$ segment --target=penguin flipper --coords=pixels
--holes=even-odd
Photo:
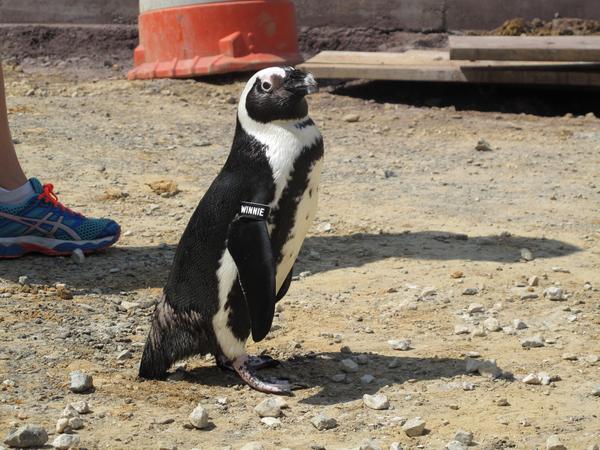
[[[266,222],[239,217],[230,224],[228,235],[227,247],[238,269],[238,278],[247,303],[250,316],[253,340],[258,343],[267,335],[271,327],[275,310],[276,294],[275,264]]]

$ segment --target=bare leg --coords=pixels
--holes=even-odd
[[[233,367],[243,381],[253,388],[261,392],[284,395],[290,395],[292,387],[288,381],[284,380],[274,380],[271,382],[265,381],[257,377],[254,367],[250,367],[248,354],[235,359],[233,362]]]
[[[3,170],[0,170],[0,187],[9,190],[15,189],[25,184],[27,179],[19,163],[12,140],[9,128],[7,111],[5,97],[4,82],[2,68],[0,63],[0,166]]]
[[[259,370],[278,366],[280,363],[279,361],[267,355],[258,355],[256,356],[248,356],[246,364],[253,370]],[[216,359],[217,366],[222,369],[233,371],[236,371],[233,366],[233,363],[224,356],[217,356]]]

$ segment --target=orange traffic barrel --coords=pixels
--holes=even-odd
[[[294,5],[290,0],[140,0],[139,33],[139,44],[134,53],[134,68],[128,74],[129,79],[189,77],[241,71],[252,71],[274,65],[295,65],[303,60],[299,54]]]

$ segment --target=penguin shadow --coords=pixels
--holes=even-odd
[[[521,249],[525,248],[531,251],[534,258],[539,259],[561,257],[581,251],[579,247],[563,241],[553,239],[517,236],[506,234],[483,236],[469,236],[465,234],[436,231],[401,232],[380,234],[360,233],[345,235],[329,235],[311,236],[306,239],[295,268],[296,274],[306,270],[315,273],[324,272],[341,268],[356,267],[387,258],[406,258],[426,260],[456,260],[506,263],[517,262],[522,258]]]
[[[399,386],[416,381],[429,380],[445,380],[446,386],[441,389],[462,389],[462,383],[452,379],[467,374],[464,359],[403,356],[388,356],[371,353],[364,354],[352,353],[325,352],[298,355],[282,360],[280,366],[260,371],[260,376],[266,379],[273,377],[289,379],[291,384],[295,386],[294,395],[302,399],[298,403],[317,405],[330,405],[349,402],[361,399],[364,394],[375,394],[385,386]],[[215,386],[238,389],[244,384],[233,372],[226,371],[209,365],[193,368],[185,373],[181,378],[188,382],[206,386]],[[359,362],[355,372],[345,374],[341,369],[340,360],[351,359]],[[307,390],[312,391],[308,397],[303,393]],[[319,388],[317,392],[313,392],[313,388]]]
[[[359,233],[344,235],[323,235],[307,237],[294,270],[296,274],[306,271],[317,273],[343,268],[357,267],[388,258],[409,258],[413,259],[489,261],[504,263],[517,262],[521,257],[521,248],[528,248],[536,259],[560,257],[582,251],[579,247],[560,240],[509,235],[469,236],[465,234],[436,231],[416,231],[410,232],[381,234]],[[0,261],[0,278],[17,283],[21,276],[28,275],[30,283],[51,285],[58,282],[65,283],[79,294],[95,293],[102,294],[117,294],[121,292],[147,288],[161,288],[165,284],[176,249],[174,244],[157,246],[113,247],[102,253],[87,256],[83,264],[77,264],[67,257],[51,257],[39,255],[30,255],[14,260]]]

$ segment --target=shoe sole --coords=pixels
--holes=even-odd
[[[120,238],[120,233],[113,236],[108,236],[97,240],[77,241],[62,240],[47,238],[36,236],[23,236],[8,238],[0,238],[0,259],[15,259],[30,253],[39,253],[50,256],[70,256],[76,249],[80,249],[84,254],[88,254],[103,250],[113,245]]]

